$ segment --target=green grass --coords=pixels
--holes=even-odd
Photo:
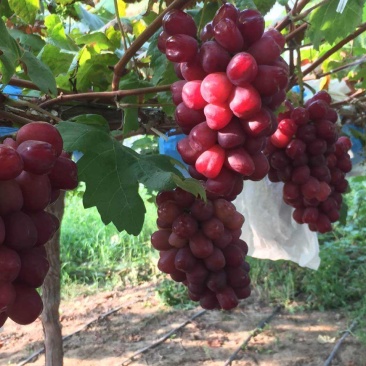
[[[65,212],[62,224],[61,237],[62,282],[64,293],[72,294],[74,287],[85,286],[88,292],[102,288],[114,288],[131,283],[137,283],[151,279],[156,272],[157,253],[151,249],[149,241],[151,233],[154,229],[156,217],[156,209],[154,204],[147,204],[147,212],[143,232],[137,237],[123,233],[119,233],[112,223],[104,227],[99,214],[95,208],[87,209],[83,208],[81,196],[82,192],[82,187],[78,192],[67,195]]]

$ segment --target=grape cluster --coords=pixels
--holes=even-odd
[[[40,122],[35,122],[23,126],[18,132],[15,140],[7,137],[0,146],[0,328],[8,317],[17,323],[22,325],[31,323],[39,316],[43,308],[42,300],[36,289],[42,285],[49,268],[46,251],[44,245],[52,237],[59,227],[59,221],[55,216],[45,211],[46,207],[57,199],[61,190],[73,189],[78,185],[76,165],[63,150],[63,140],[57,129],[48,123]]]
[[[177,148],[183,159],[189,166],[189,171],[192,177],[203,181],[209,198],[213,199],[222,198],[233,201],[243,188],[243,179],[260,180],[268,173],[269,167],[268,160],[262,152],[266,138],[277,129],[277,120],[273,112],[285,100],[285,90],[288,84],[288,65],[280,56],[286,40],[275,28],[264,31],[264,19],[258,11],[250,9],[239,11],[233,4],[225,3],[217,12],[212,21],[205,25],[197,39],[197,27],[192,17],[181,10],[174,10],[167,13],[163,19],[163,29],[158,38],[158,47],[175,66],[176,75],[182,80],[173,83],[171,89],[173,101],[176,105],[175,116],[176,122],[187,136],[179,142]]]
[[[270,138],[264,150],[269,159],[271,167],[268,174],[269,179],[273,182],[284,181],[283,194],[283,199],[289,205],[295,208],[293,215],[294,220],[301,224],[305,223],[309,225],[310,230],[324,233],[332,230],[332,224],[339,219],[342,200],[342,194],[346,192],[348,185],[345,175],[353,168],[348,151],[351,147],[350,139],[344,136],[339,138],[335,123],[338,117],[336,111],[330,107],[331,97],[326,91],[320,91],[307,101],[304,107],[294,107],[289,103],[287,104],[288,110],[284,113],[280,114],[278,128]]]
[[[205,202],[196,198],[192,194],[177,187],[174,191],[164,191],[159,193],[156,200],[158,207],[158,230],[152,234],[151,241],[154,248],[160,251],[160,258],[157,267],[163,272],[169,274],[174,281],[181,282],[187,286],[189,298],[195,301],[199,301],[202,307],[208,309],[231,309],[237,306],[239,299],[247,298],[250,294],[249,264],[245,260],[248,248],[245,242],[240,239],[242,225],[244,221],[243,215],[236,211],[235,206],[230,202],[221,198]]]

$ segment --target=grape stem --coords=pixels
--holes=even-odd
[[[117,91],[119,87],[119,82],[122,76],[126,74],[126,65],[147,40],[151,38],[154,33],[161,27],[163,16],[169,11],[173,9],[179,9],[185,6],[190,0],[175,0],[140,34],[126,51],[119,61],[114,67],[114,73],[112,83],[112,90]]]
[[[35,84],[27,80],[24,80],[15,78],[11,78],[9,82],[8,81],[8,85],[17,86],[17,87],[29,89],[34,90],[40,90],[38,86]],[[59,93],[68,94],[70,94],[70,92],[62,89],[57,89]]]
[[[0,118],[2,118],[9,121],[17,123],[21,125],[25,125],[34,121],[17,115],[13,113],[7,112],[3,110],[0,110]]]
[[[44,102],[38,106],[42,108],[50,107],[51,105],[63,103],[72,101],[89,100],[110,100],[122,98],[127,96],[136,95],[142,95],[144,94],[161,92],[170,90],[170,85],[163,85],[159,86],[134,89],[124,90],[120,90],[109,92],[93,92],[83,93],[69,94],[67,95],[61,94],[57,97]]]
[[[297,5],[293,7],[293,8],[285,17],[282,21],[275,26],[275,28],[279,31],[281,31],[287,27],[293,20],[293,16],[294,18],[295,14],[299,14],[302,10],[311,0],[300,0]]]

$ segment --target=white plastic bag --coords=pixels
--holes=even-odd
[[[310,268],[316,270],[320,264],[318,239],[316,233],[310,231],[307,225],[300,225],[295,222],[292,217],[293,208],[287,205],[283,202],[282,195],[283,183],[272,183],[266,178],[258,182],[244,181],[244,189],[234,202],[236,209],[245,216],[245,221],[241,238],[248,244],[249,250],[248,255],[256,258],[276,260],[280,259],[289,260],[297,263],[301,266]]]

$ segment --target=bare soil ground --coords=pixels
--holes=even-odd
[[[87,323],[112,309],[122,306],[120,310],[104,318],[94,322],[87,328],[64,341],[65,357],[64,366],[95,366],[140,365],[189,366],[198,365],[223,366],[230,356],[252,332],[261,320],[273,313],[273,308],[260,304],[255,294],[232,312],[205,312],[163,343],[131,360],[127,359],[136,351],[151,344],[167,332],[181,324],[201,309],[177,310],[163,306],[154,294],[154,285],[144,285],[122,291],[104,292],[91,296],[83,296],[61,304],[61,317],[64,336],[77,331]],[[245,349],[241,350],[232,365],[249,366],[322,366],[342,333],[348,326],[347,320],[338,312],[306,312],[291,314],[283,310],[265,327],[264,331],[252,338]],[[34,324],[27,326],[20,326],[8,320],[0,334],[0,365],[16,365],[42,346],[43,335],[41,323],[38,319]],[[334,360],[332,366],[366,366],[366,346],[352,336],[348,336]],[[36,366],[45,365],[43,354],[29,364]]]

